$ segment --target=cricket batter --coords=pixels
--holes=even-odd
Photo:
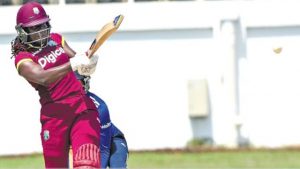
[[[101,168],[120,168],[124,169],[127,167],[128,149],[126,140],[123,133],[111,122],[109,111],[107,106],[105,102],[99,97],[93,93],[89,91],[90,87],[90,76],[84,76],[80,75],[76,72],[75,72],[77,79],[80,80],[88,96],[92,99],[96,106],[97,107],[101,123],[101,133],[100,131],[101,139],[100,145],[101,161]]]
[[[87,169],[92,168],[100,168],[100,132],[101,126],[97,109],[94,103],[85,93],[80,82],[76,78],[73,72],[81,66],[90,66],[90,61],[85,54],[76,54],[68,45],[64,39],[60,34],[50,33],[51,26],[49,22],[50,20],[43,7],[37,2],[29,2],[21,6],[17,14],[16,25],[17,34],[16,38],[12,41],[12,54],[15,59],[15,65],[19,75],[25,78],[39,94],[41,107],[40,117],[41,127],[41,138],[42,142],[44,159],[46,168],[68,168],[68,153],[70,145],[73,147],[73,168],[83,168]]]

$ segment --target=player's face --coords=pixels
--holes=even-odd
[[[49,29],[50,31],[48,24],[46,23],[45,23],[31,27],[28,27],[28,32],[31,42],[36,46],[45,46],[45,45],[47,42],[47,40],[49,36]]]

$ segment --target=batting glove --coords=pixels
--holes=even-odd
[[[79,74],[85,76],[89,76],[95,72],[98,61],[99,56],[95,54],[95,55],[92,56],[89,60],[90,60],[89,64],[82,64],[77,67],[77,70]]]
[[[70,58],[70,63],[73,71],[76,71],[80,65],[86,65],[90,64],[90,60],[85,53],[79,53],[81,54],[76,54],[74,57]]]

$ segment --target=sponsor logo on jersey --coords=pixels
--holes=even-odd
[[[44,129],[43,134],[44,141],[46,141],[50,139],[50,134],[49,130],[45,130]]]
[[[48,63],[55,63],[57,59],[57,56],[58,58],[61,54],[65,53],[65,52],[62,47],[59,48],[54,51],[51,51],[51,53],[42,57],[38,59],[38,63],[44,68],[47,64]]]
[[[51,40],[49,40],[48,45],[51,46],[56,46],[57,44],[55,41]]]
[[[94,103],[97,109],[100,105],[100,104],[96,99],[91,96],[90,97]]]
[[[103,125],[101,125],[101,129],[105,129],[111,126],[111,122],[109,122]]]
[[[121,143],[122,146],[126,148],[127,147],[125,143]]]

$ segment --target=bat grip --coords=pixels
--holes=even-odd
[[[89,50],[85,52],[86,56],[89,58],[91,58],[92,54],[93,53]]]

